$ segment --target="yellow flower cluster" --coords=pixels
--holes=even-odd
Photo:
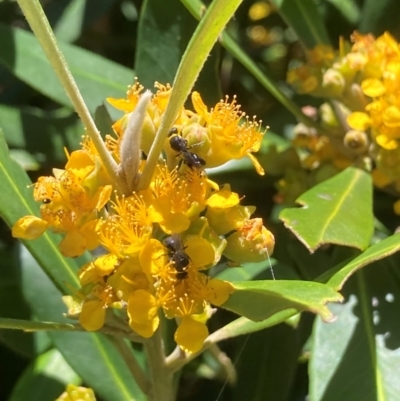
[[[287,80],[298,92],[331,99],[331,104],[323,104],[314,116],[320,118],[325,133],[318,133],[311,129],[305,130],[295,136],[294,145],[307,151],[302,166],[313,169],[330,162],[339,170],[352,164],[371,170],[375,185],[381,188],[389,186],[400,194],[400,170],[398,162],[400,158],[400,102],[398,94],[400,87],[400,45],[388,32],[375,39],[372,35],[362,35],[356,32],[352,36],[352,47],[341,39],[339,52],[328,46],[318,46],[308,53],[308,62],[289,71]],[[400,203],[395,203],[395,212],[400,214]]]
[[[76,386],[71,384],[67,384],[66,391],[59,397],[54,401],[96,401],[96,399],[93,391],[91,388],[87,388],[80,386]]]
[[[209,111],[203,103],[199,94],[195,92],[192,96],[195,112],[182,108],[165,142],[164,152],[154,172],[149,188],[120,194],[109,177],[91,140],[84,138],[82,149],[70,153],[65,169],[54,171],[54,177],[41,177],[34,186],[34,199],[42,203],[40,209],[41,217],[25,216],[13,226],[13,236],[25,239],[35,239],[47,229],[64,235],[59,247],[64,256],[77,257],[87,250],[100,249],[100,256],[81,267],[79,273],[80,291],[79,321],[86,330],[93,331],[101,329],[108,319],[112,319],[111,309],[115,308],[124,311],[129,327],[143,338],[151,337],[160,325],[160,310],[169,319],[176,318],[178,325],[174,338],[181,348],[189,352],[199,351],[208,335],[206,323],[212,312],[211,304],[219,306],[227,300],[233,289],[231,283],[208,277],[207,270],[218,263],[222,256],[239,263],[265,260],[273,251],[274,239],[259,218],[250,218],[256,208],[240,205],[239,195],[231,191],[228,185],[221,187],[207,178],[205,167],[218,166],[229,160],[249,156],[259,173],[263,173],[262,168],[251,153],[259,149],[262,137],[258,121],[246,119],[235,99],[229,103],[227,97]],[[146,159],[171,93],[171,87],[156,84],[158,90],[147,105],[140,139],[142,159],[138,164],[138,174],[146,164]],[[127,99],[107,99],[111,104],[125,112],[124,116],[114,124],[115,137],[107,137],[105,142],[110,154],[117,163],[122,163],[121,144],[132,114],[140,102],[142,87],[137,82],[127,90]]]

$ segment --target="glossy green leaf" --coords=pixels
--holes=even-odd
[[[39,206],[33,199],[33,191],[30,179],[22,168],[9,158],[8,151],[3,134],[0,131],[0,192],[2,195],[2,201],[0,204],[0,215],[10,227],[20,218],[26,215],[34,215],[39,216]],[[77,267],[75,261],[63,257],[60,253],[57,247],[60,237],[53,234],[46,233],[36,240],[24,242],[29,250],[45,271],[57,284],[61,288],[67,289],[66,282],[73,286],[78,286],[78,280],[76,274]]]
[[[108,401],[142,401],[146,399],[136,385],[123,359],[116,349],[104,335],[94,333],[49,331],[49,335],[54,344],[68,363],[87,385],[91,387],[97,395]],[[72,321],[63,316],[66,311],[66,307],[62,301],[62,294],[45,275],[26,249],[21,247],[20,258],[22,269],[22,282],[24,295],[38,319],[42,321],[47,321],[67,323]]]
[[[10,148],[27,149],[34,158],[40,163],[66,162],[64,147],[70,150],[78,149],[84,129],[76,114],[69,109],[62,109],[51,112],[44,112],[38,109],[25,107],[15,107],[4,105],[0,105],[0,120],[7,143]]]
[[[235,290],[230,296],[228,300],[221,306],[224,308],[255,321],[260,321],[268,318],[278,312],[288,309],[294,309],[298,311],[308,311],[319,314],[326,322],[333,318],[326,305],[329,302],[340,302],[342,298],[341,295],[328,286],[323,284],[312,282],[292,280],[267,281],[238,282],[232,283]]]
[[[2,42],[0,49],[0,62],[18,78],[46,96],[65,106],[72,107],[69,99],[57,78],[34,35],[24,30],[13,28],[0,24],[0,35]],[[125,97],[126,87],[132,83],[134,75],[133,71],[90,52],[65,43],[60,43],[59,46],[65,57],[89,110],[93,113],[97,106],[101,104],[106,97]]]
[[[273,0],[273,2],[277,7],[279,12],[287,23],[295,32],[300,40],[306,48],[310,49],[319,44],[330,44],[329,37],[325,29],[322,18],[318,11],[315,1],[311,0]]]
[[[34,361],[24,372],[16,384],[8,401],[53,401],[62,394],[67,384],[72,384],[79,385],[82,381],[71,368],[60,353],[57,350],[53,349],[38,357]]]
[[[318,247],[324,244],[335,244],[349,246],[363,250],[367,248],[370,242],[373,231],[372,196],[372,184],[370,175],[362,170],[350,167],[333,177],[314,187],[299,197],[296,201],[303,207],[283,209],[279,217],[284,223],[311,252],[315,251]]]
[[[338,317],[334,323],[327,325],[317,319],[314,328],[309,370],[310,376],[310,401],[352,401],[356,400],[371,401],[382,400],[397,401],[400,389],[398,375],[400,368],[400,322],[398,318],[398,312],[400,305],[400,289],[398,277],[398,267],[400,260],[397,254],[377,262],[358,272],[345,286],[346,303],[342,305],[331,305],[331,310]]]
[[[148,88],[152,88],[155,81],[164,84],[173,82],[182,56],[197,25],[196,21],[179,1],[167,2],[161,2],[157,0],[146,0],[142,7],[139,21],[135,71],[141,83]],[[204,102],[212,107],[220,98],[220,82],[218,74],[219,57],[217,48],[214,48],[203,68],[193,90],[200,90]]]
[[[368,249],[348,263],[344,263],[329,270],[317,280],[326,283],[336,290],[340,290],[351,275],[355,273],[358,270],[371,263],[389,256],[399,251],[400,249],[400,234],[396,234],[379,242],[368,248]]]

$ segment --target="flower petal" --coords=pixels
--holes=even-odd
[[[182,318],[178,328],[177,329],[174,337],[176,342],[181,348],[187,352],[192,353],[199,351],[202,347],[204,342],[208,335],[208,329],[206,325],[202,323],[198,322],[187,316]]]
[[[12,235],[14,238],[18,238],[22,239],[29,240],[35,239],[42,235],[48,226],[47,222],[35,216],[24,216],[15,223],[12,229]]]

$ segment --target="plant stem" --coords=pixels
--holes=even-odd
[[[123,358],[127,365],[133,377],[140,388],[145,395],[149,394],[151,387],[150,381],[149,381],[144,372],[138,363],[134,355],[132,349],[128,345],[125,339],[111,336],[108,336],[119,352]]]
[[[47,18],[38,0],[17,0],[31,28],[39,42],[43,50],[71,101],[83,124],[86,130],[87,135],[91,138],[108,173],[111,179],[117,186],[119,190],[121,189],[120,180],[117,174],[117,165],[106,148],[98,130],[85,103],[73,77],[69,69],[65,59],[57,44],[55,37]]]
[[[175,77],[171,94],[167,107],[162,119],[155,139],[149,153],[144,170],[139,183],[139,189],[147,189],[150,183],[167,135],[184,103],[198,76],[210,52],[218,37],[238,7],[242,0],[214,0],[201,20],[196,29],[190,41],[182,58]]]
[[[22,330],[27,332],[48,331],[54,330],[61,331],[83,331],[83,329],[80,325],[64,323],[50,322],[39,322],[22,320],[16,319],[4,318],[0,318],[0,329],[11,329]]]
[[[319,129],[318,124],[304,114],[299,106],[288,97],[276,84],[273,80],[268,77],[246,53],[242,49],[234,39],[227,32],[223,32],[220,39],[221,45],[250,72],[267,91],[300,121],[307,125]],[[205,6],[200,0],[180,0],[188,10],[196,19],[200,19]]]
[[[174,397],[173,374],[166,364],[166,359],[161,331],[159,327],[158,329],[154,334],[144,345],[147,361],[149,367],[152,390],[148,398],[152,401],[173,401]]]

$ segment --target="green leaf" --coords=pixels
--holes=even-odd
[[[79,385],[82,381],[71,368],[60,353],[57,350],[53,349],[38,357],[34,361],[24,372],[16,384],[8,401],[22,401],[26,400],[33,401],[53,401],[62,394],[67,384],[72,384]]]
[[[65,106],[72,107],[70,100],[58,80],[34,35],[24,30],[13,28],[0,24],[0,35],[2,42],[0,49],[0,62],[18,78],[46,96]],[[93,113],[106,97],[125,97],[126,86],[132,83],[134,75],[133,71],[88,51],[65,43],[58,43],[66,59],[89,110]],[[116,116],[119,113],[112,111]]]
[[[266,89],[301,122],[311,126],[313,125],[313,121],[302,112],[300,107],[286,95],[272,78],[268,77],[264,71],[254,62],[254,60],[245,53],[240,45],[225,31],[221,33],[220,41],[221,45],[249,71],[258,81],[262,86]],[[181,1],[191,14],[198,20],[202,19],[206,5],[199,0],[181,0]]]
[[[339,12],[346,18],[349,23],[356,24],[360,19],[361,15],[361,11],[356,1],[350,0],[328,0],[337,10]]]
[[[389,256],[399,251],[400,249],[400,234],[396,234],[377,243],[370,247],[364,252],[348,263],[343,263],[329,270],[317,279],[321,282],[325,282],[336,290],[340,290],[351,275],[355,273],[358,270],[371,263]]]
[[[66,162],[64,147],[66,147],[70,150],[78,148],[81,141],[81,137],[84,131],[82,124],[75,113],[69,109],[65,109],[49,112],[44,112],[38,109],[26,107],[13,107],[5,105],[0,105],[0,120],[7,143],[9,147],[21,149],[26,149],[41,163]],[[37,139],[39,135],[40,140]]]
[[[398,267],[400,260],[397,254],[371,265],[355,274],[347,284],[345,288],[346,303],[342,305],[331,305],[330,309],[338,317],[334,323],[327,325],[317,319],[315,323],[309,368],[310,378],[310,401],[348,401],[361,400],[365,401],[388,400],[397,400],[400,390],[398,376],[400,369],[400,322],[398,315],[400,304],[400,290],[398,278]]]
[[[266,319],[259,322],[255,322],[244,317],[241,317],[224,326],[218,330],[212,333],[206,340],[212,343],[216,343],[224,340],[259,331],[276,325],[281,323],[294,316],[298,313],[295,309],[287,309],[276,313],[270,317]]]
[[[300,40],[306,48],[311,49],[318,44],[330,44],[329,37],[324,26],[323,21],[314,0],[273,0],[273,2],[277,7],[279,12],[288,25],[294,30]]]
[[[109,11],[116,1],[114,0],[88,0],[84,1],[78,0],[68,0],[67,2],[58,0],[60,1],[48,3],[45,8],[45,12],[50,22],[50,23],[55,22],[53,29],[58,40],[66,42],[73,42],[81,36],[83,30],[91,25]]]
[[[3,134],[0,130],[0,192],[2,195],[2,201],[0,204],[0,215],[10,227],[20,218],[26,215],[34,215],[39,216],[39,207],[33,198],[33,193],[30,179],[25,172],[14,161],[9,158],[8,151]],[[26,246],[45,271],[57,284],[61,288],[67,289],[66,282],[73,286],[78,286],[78,280],[76,275],[77,267],[75,261],[63,257],[56,246],[59,241],[59,236],[52,234],[46,233],[37,239],[32,241],[25,241]]]
[[[197,25],[196,21],[179,1],[169,2],[161,2],[157,0],[146,0],[142,6],[139,21],[135,71],[141,83],[148,88],[152,88],[155,81],[165,84],[173,82],[182,56]],[[211,53],[201,72],[194,88],[200,91],[204,102],[212,107],[221,97],[219,74],[219,45],[217,45]]]
[[[121,356],[116,349],[106,337],[95,333],[50,331],[49,334],[54,344],[68,363],[89,387],[93,388],[97,395],[108,401],[142,401],[146,399],[138,388]],[[62,315],[66,312],[66,307],[63,303],[61,298],[63,294],[57,289],[32,258],[25,248],[22,248],[20,255],[22,271],[22,284],[25,297],[31,306],[36,316],[42,321],[49,321],[65,323],[72,322]]]
[[[194,31],[196,24],[194,20],[186,11],[179,1],[167,2],[161,2],[157,0],[145,0],[141,10],[138,29],[138,33],[135,70],[140,82],[147,88],[153,87],[155,81],[165,84],[173,82],[180,61],[188,42]]]
[[[253,279],[261,274],[270,268],[268,262],[262,262],[258,263],[247,263],[242,266],[238,267],[227,267],[214,276],[216,278],[232,282],[237,281],[248,281]],[[271,265],[274,266],[277,262],[273,259]]]
[[[236,282],[232,284],[235,290],[230,296],[228,300],[221,306],[224,308],[255,321],[260,321],[268,318],[278,312],[288,309],[294,309],[298,311],[308,311],[319,314],[326,321],[332,320],[332,315],[326,305],[327,302],[340,302],[342,298],[341,295],[328,286],[323,284],[312,282],[292,280],[287,280],[271,281]]]
[[[301,345],[299,331],[292,328],[286,325],[278,325],[267,331],[258,332],[249,337],[245,340],[245,352],[241,353],[236,364],[237,375],[238,377],[232,399],[235,401],[252,400],[263,400],[284,401],[288,399],[291,389],[291,385],[296,372]],[[257,366],[257,369],[251,369],[250,366]]]
[[[372,184],[370,175],[359,169],[349,167],[344,171],[314,187],[299,197],[297,201],[303,208],[288,208],[281,211],[280,218],[285,224],[312,253],[320,246],[326,243],[350,246],[363,250],[367,248],[370,242],[373,232],[372,195]]]
[[[103,104],[96,108],[94,118],[96,126],[99,130],[103,138],[107,135],[109,135],[114,136],[115,134],[112,127],[113,123],[113,122],[109,113],[105,105]]]
[[[12,249],[5,248],[0,250],[0,315],[2,318],[25,319],[30,319],[30,308],[23,297],[20,286],[20,276],[17,265],[13,262]],[[19,353],[25,356],[32,356],[35,354],[33,333],[28,333],[20,331],[0,330],[0,342],[11,348],[14,352]]]
[[[362,15],[359,27],[360,31],[365,34],[370,33],[376,35],[380,35],[387,31],[397,32],[398,27],[398,21],[397,16],[400,12],[400,2],[396,0],[381,0],[377,2],[373,0],[366,0],[363,2]]]

